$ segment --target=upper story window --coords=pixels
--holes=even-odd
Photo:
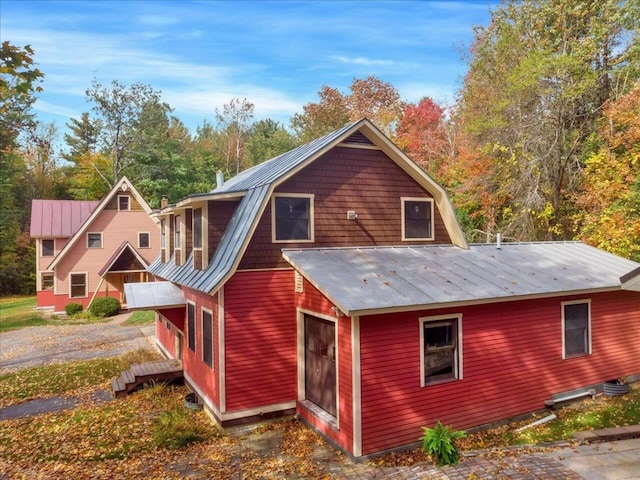
[[[118,210],[123,211],[129,211],[130,209],[130,197],[127,195],[118,195],[117,199],[118,201]]]
[[[591,354],[591,329],[590,306],[590,301],[582,301],[566,302],[562,303],[563,358],[569,358],[579,356]]]
[[[433,221],[433,200],[421,198],[402,198],[402,240],[434,240],[433,230],[434,232]]]
[[[313,195],[295,194],[278,194],[273,196],[272,201],[272,210],[273,238],[273,242],[313,242],[314,238],[313,215]]]
[[[176,215],[174,219],[174,248],[177,249],[181,248],[181,219],[180,215]]]
[[[150,233],[148,232],[138,232],[138,247],[141,248],[150,248]]]
[[[163,218],[160,223],[160,231],[161,235],[160,240],[160,247],[162,248],[166,248],[166,236],[165,225],[165,221]]]
[[[461,315],[448,315],[444,316],[420,318],[421,349],[422,353],[421,360],[421,386],[462,378],[462,353],[461,330]]]
[[[87,247],[90,248],[103,248],[102,233],[87,233]]]
[[[202,248],[202,208],[198,208],[193,210],[193,217],[192,221],[193,225],[192,228],[193,232],[193,248]]]
[[[54,256],[55,247],[53,239],[42,239],[41,242],[41,256],[46,257],[50,256]]]

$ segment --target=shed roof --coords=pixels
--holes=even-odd
[[[34,238],[67,238],[72,236],[82,225],[96,208],[100,202],[96,201],[52,200],[33,199],[31,209],[30,236]]]
[[[498,248],[491,244],[471,245],[466,249],[450,246],[424,246],[283,250],[284,258],[343,312],[349,315],[436,308],[451,305],[498,302],[534,297],[543,297],[622,289],[621,277],[637,269],[640,264],[577,242],[543,242],[539,243],[507,243]]]

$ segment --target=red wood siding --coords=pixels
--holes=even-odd
[[[195,341],[195,353],[188,346],[188,326],[186,320],[182,356],[184,371],[189,375],[190,379],[198,388],[200,393],[207,397],[219,410],[220,406],[218,378],[219,368],[218,353],[220,347],[218,343],[218,328],[219,324],[218,313],[218,303],[217,296],[211,296],[207,294],[183,287],[183,291],[186,300],[195,303],[195,324],[196,330]],[[203,362],[202,355],[202,307],[213,312],[214,327],[213,332],[213,369]]]
[[[226,405],[228,412],[292,401],[296,400],[296,314],[294,300],[293,270],[265,271],[238,272],[228,281],[224,288],[225,323]]]
[[[338,414],[339,424],[337,430],[317,418],[301,405],[297,406],[297,413],[316,429],[329,438],[346,451],[351,451],[353,446],[353,388],[352,367],[353,363],[351,338],[352,332],[351,317],[340,317],[337,324],[338,336],[337,346],[338,350],[337,364],[338,372]],[[331,316],[336,315],[332,308],[332,304],[305,280],[303,293],[296,296],[297,307],[313,312]]]
[[[229,201],[208,201],[208,212],[207,216],[208,222],[208,260],[211,260],[217,248],[221,238],[235,210],[239,204],[239,201],[235,200]]]
[[[39,307],[49,307],[54,306],[54,300],[55,296],[53,290],[43,290],[37,291],[36,306]]]
[[[382,152],[377,150],[336,147],[277,188],[276,192],[314,194],[314,212],[315,243],[272,243],[271,204],[265,211],[240,265],[241,269],[285,267],[289,265],[281,258],[281,248],[304,247],[334,247],[375,245],[446,244],[452,243],[440,214],[434,204],[435,228],[435,240],[431,242],[402,242],[401,197],[433,198]],[[347,210],[355,210],[358,216],[358,221],[347,220]]]
[[[167,326],[168,320],[161,315],[157,315],[156,320],[156,336],[157,340],[171,358],[176,358],[176,350],[175,346],[176,332],[176,326],[169,324]]]
[[[593,350],[592,355],[562,360],[561,302],[564,298],[532,300],[435,311],[361,317],[362,425],[363,455],[416,442],[423,426],[431,426],[438,420],[455,428],[468,428],[540,409],[552,394],[599,383],[609,378],[639,372],[637,360],[640,351],[640,294],[632,292],[590,295],[591,302]],[[462,313],[463,355],[463,380],[420,388],[419,317],[436,315]]]

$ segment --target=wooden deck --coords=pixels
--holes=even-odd
[[[130,369],[122,372],[120,377],[112,379],[112,387],[114,396],[117,397],[127,395],[144,384],[152,381],[169,382],[183,378],[183,370],[181,362],[173,360],[164,360],[162,361],[150,362],[138,364],[133,364]]]

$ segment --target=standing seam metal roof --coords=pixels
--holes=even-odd
[[[284,250],[284,258],[347,315],[370,313],[382,310],[428,308],[453,303],[504,301],[535,296],[547,296],[621,288],[621,277],[638,268],[640,264],[608,253],[578,242],[540,242],[542,243],[505,244],[499,249],[490,244],[470,245],[468,250],[453,246],[423,246]]]

